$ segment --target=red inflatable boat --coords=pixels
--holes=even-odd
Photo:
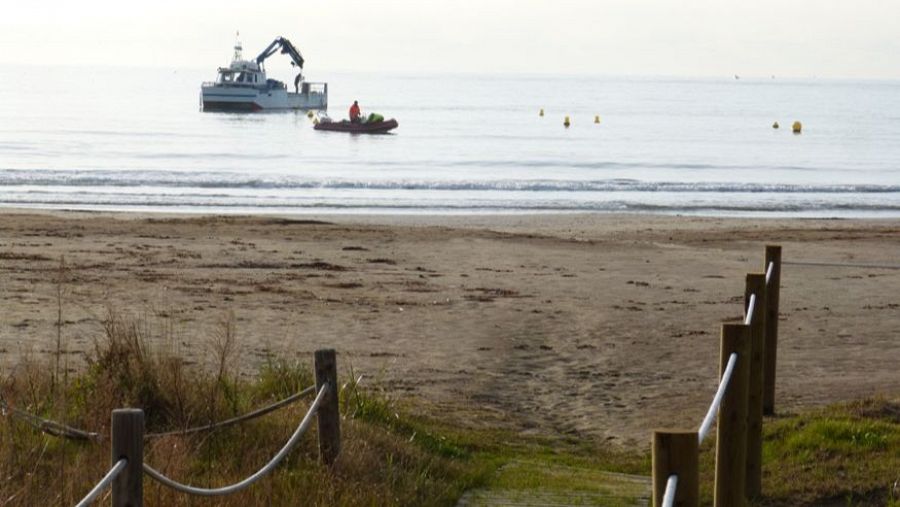
[[[398,122],[394,119],[384,121],[361,123],[352,123],[346,120],[338,122],[333,121],[329,122],[325,121],[315,124],[314,129],[322,131],[330,131],[345,132],[363,134],[369,134],[386,133],[398,127]]]

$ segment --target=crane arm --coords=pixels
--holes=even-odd
[[[304,59],[301,54],[292,44],[289,40],[283,37],[277,37],[264,51],[257,56],[256,62],[261,65],[267,58],[271,56],[280,49],[282,54],[287,54],[291,57],[293,64],[302,69],[304,63]]]

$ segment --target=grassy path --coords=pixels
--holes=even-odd
[[[536,461],[517,460],[500,468],[489,487],[468,492],[458,503],[458,507],[507,506],[511,507],[564,506],[648,506],[650,497],[650,477],[615,473]]]

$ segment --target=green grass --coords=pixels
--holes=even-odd
[[[467,458],[471,456],[470,450],[463,446],[459,438],[448,434],[440,434],[436,432],[434,423],[422,418],[415,418],[408,415],[400,416],[401,409],[384,394],[374,394],[363,390],[353,389],[347,396],[345,400],[345,411],[349,411],[353,418],[385,429],[393,433],[409,436],[409,442],[414,444],[433,454],[448,458]]]
[[[900,480],[900,402],[880,397],[847,404],[835,405],[806,414],[781,418],[768,422],[765,426],[763,465],[763,482],[766,498],[760,505],[814,505],[830,502],[846,505],[896,505],[898,501],[892,489],[896,481]]]
[[[900,501],[892,490],[900,477],[900,400],[878,397],[825,407],[764,420],[762,481],[763,497],[752,500],[751,505],[770,506],[897,506]],[[705,505],[711,505],[713,496],[715,442],[706,442],[701,450],[701,496]]]
[[[783,451],[795,456],[803,456],[808,458],[817,454],[839,454],[848,455],[882,450],[897,442],[897,436],[891,424],[886,422],[861,421],[843,418],[839,419],[829,418],[815,421],[800,426],[782,443]]]

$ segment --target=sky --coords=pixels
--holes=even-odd
[[[0,25],[0,64],[137,66],[212,69],[229,62],[235,34],[239,29],[246,56],[254,56],[279,34],[291,39],[307,59],[306,72],[313,80],[316,71],[507,73],[672,76],[810,77],[900,79],[900,1],[894,0],[281,0],[262,1],[160,0],[139,3],[119,0],[46,0],[38,1],[5,0]]]

